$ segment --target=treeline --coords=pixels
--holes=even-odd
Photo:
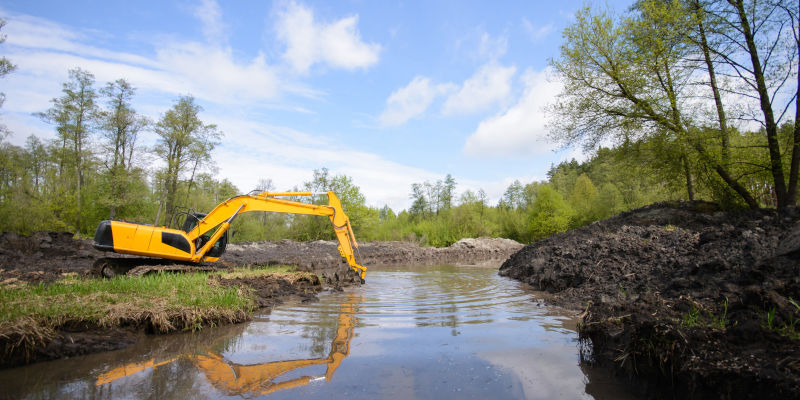
[[[662,176],[647,164],[630,157],[628,148],[599,149],[588,161],[581,163],[574,160],[553,166],[548,172],[548,180],[525,183],[516,181],[509,185],[498,202],[490,204],[484,191],[465,190],[458,195],[456,181],[448,174],[443,180],[413,184],[409,196],[413,202],[411,207],[396,214],[387,207],[379,210],[371,209],[364,215],[372,221],[363,224],[359,234],[374,240],[407,240],[435,246],[447,246],[462,238],[483,236],[508,238],[527,243],[635,208],[658,201],[688,199],[679,178]]]
[[[208,211],[221,201],[243,192],[228,181],[215,179],[212,152],[223,136],[216,126],[203,123],[197,116],[201,109],[190,95],[181,97],[155,121],[148,121],[130,106],[136,90],[124,80],[112,81],[96,91],[92,74],[76,68],[64,84],[61,97],[53,99],[50,108],[37,115],[54,126],[56,137],[48,142],[31,135],[22,148],[0,141],[0,224],[4,230],[25,233],[40,230],[68,230],[90,236],[100,220],[112,218],[180,227],[179,217],[184,210]],[[331,190],[338,194],[360,240],[406,240],[434,246],[446,246],[466,237],[506,237],[526,243],[656,201],[689,199],[683,175],[652,161],[652,148],[661,145],[657,138],[646,138],[610,149],[601,148],[586,162],[569,161],[551,167],[545,182],[512,182],[498,202],[490,202],[484,190],[459,191],[457,182],[449,173],[441,180],[411,184],[409,195],[411,206],[403,211],[367,206],[365,196],[349,176],[332,174],[326,167],[314,171],[312,179],[294,188],[276,188],[270,179],[261,179],[256,191],[281,190],[323,192]],[[333,233],[326,218],[272,213],[248,213],[237,218],[232,229],[232,241],[333,239]],[[703,175],[698,173],[692,196],[719,201],[726,199],[726,192],[718,191],[711,171]],[[148,130],[156,134],[157,141],[148,147],[140,143],[139,136]],[[761,133],[731,134],[732,143],[744,143]],[[768,179],[761,175],[763,191],[769,193]],[[781,136],[793,131],[787,123],[781,127]],[[325,203],[324,196],[309,201]]]
[[[156,121],[150,121],[135,111],[131,104],[136,89],[123,79],[108,83],[97,90],[92,73],[79,69],[69,70],[69,80],[63,84],[62,96],[52,99],[50,108],[36,115],[53,126],[57,135],[47,142],[31,134],[22,147],[12,145],[5,140],[9,132],[4,130],[0,138],[0,225],[7,231],[26,233],[39,230],[65,230],[91,235],[101,219],[128,219],[157,224],[169,224],[182,205],[205,210],[239,191],[229,181],[213,179],[213,163],[211,152],[219,142],[221,134],[214,125],[206,125],[197,117],[201,109],[190,95],[181,97]],[[140,134],[146,131],[156,132],[156,143],[148,147],[140,143]]]

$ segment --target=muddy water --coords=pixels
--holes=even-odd
[[[528,398],[537,399],[631,399],[624,389],[601,372],[580,366],[574,320],[558,310],[538,305],[534,294],[515,281],[498,276],[496,268],[441,266],[420,268],[393,268],[369,272],[367,285],[342,292],[321,293],[318,303],[289,302],[245,324],[207,329],[199,333],[142,338],[138,344],[128,349],[0,371],[0,398],[249,398],[374,399],[379,398],[402,399]]]

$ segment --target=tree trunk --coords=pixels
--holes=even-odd
[[[739,19],[741,30],[745,38],[747,48],[753,67],[753,75],[755,79],[761,107],[764,117],[764,121],[770,159],[770,168],[773,178],[777,200],[777,208],[781,209],[787,207],[787,189],[782,164],[779,142],[777,136],[777,127],[772,108],[762,66],[758,54],[758,50],[755,43],[754,35],[752,31],[744,9],[743,0],[728,0],[736,9]]]
[[[688,198],[691,202],[695,200],[695,194],[693,181],[688,160],[685,154],[682,158],[682,162],[685,176],[687,189]]]
[[[727,124],[726,117],[717,82],[715,70],[713,63],[710,56],[710,53],[702,17],[698,18],[698,25],[701,41],[700,46],[702,50],[708,71],[710,84],[712,91],[718,117],[721,144],[722,164],[726,167],[730,165],[729,144],[729,134],[727,128]],[[698,14],[703,12],[699,5],[696,5]]]

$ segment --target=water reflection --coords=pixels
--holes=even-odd
[[[0,398],[151,398],[155,399],[267,397],[271,399],[465,399],[570,398],[621,399],[630,398],[624,389],[606,376],[580,365],[575,322],[562,311],[537,304],[533,293],[517,282],[497,276],[496,268],[441,266],[437,267],[371,269],[369,284],[343,292],[322,293],[319,302],[283,304],[245,324],[206,329],[198,333],[143,337],[137,345],[121,351],[104,353],[0,371]]]
[[[213,387],[226,395],[266,395],[277,391],[306,385],[312,381],[322,380],[331,381],[333,374],[350,352],[350,345],[357,320],[357,305],[362,301],[361,297],[349,292],[345,301],[341,306],[335,327],[336,333],[330,345],[330,351],[327,357],[269,362],[252,365],[244,365],[233,362],[213,351],[209,351],[204,354],[184,354],[161,361],[150,360],[126,364],[102,374],[96,379],[96,386],[106,385],[127,377],[167,365],[180,360],[190,360]],[[314,376],[306,375],[282,381],[277,380],[286,373],[316,365],[327,365],[324,375]]]

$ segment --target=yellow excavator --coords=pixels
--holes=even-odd
[[[168,260],[191,265],[198,265],[204,262],[216,262],[225,251],[228,239],[227,233],[235,217],[241,213],[257,211],[302,214],[329,217],[339,243],[338,248],[340,254],[364,282],[366,270],[356,258],[358,247],[349,219],[343,210],[341,202],[332,191],[322,194],[328,197],[328,205],[319,205],[277,198],[287,196],[313,196],[313,192],[264,192],[235,196],[219,204],[209,214],[187,213],[182,229],[178,229],[121,221],[105,220],[100,223],[95,234],[93,245],[97,250],[149,257],[149,260],[140,258],[101,258],[94,263],[93,269],[96,274],[107,277],[124,274],[138,275],[155,270],[176,271],[187,270],[179,266],[162,265]],[[190,268],[190,270],[212,270],[210,267]]]
[[[244,365],[231,362],[216,352],[209,351],[201,355],[194,354],[178,356],[161,361],[151,359],[144,362],[132,363],[116,368],[98,376],[96,386],[105,385],[135,374],[169,364],[183,358],[190,359],[205,376],[209,383],[225,395],[246,397],[261,396],[281,390],[302,386],[318,380],[331,381],[335,372],[350,352],[350,343],[354,335],[354,331],[357,321],[357,306],[363,299],[352,294],[348,294],[347,300],[341,307],[338,318],[336,335],[331,343],[331,349],[328,357],[267,362],[262,364]],[[279,381],[281,376],[291,371],[301,370],[314,365],[326,365],[325,375],[315,376],[307,375],[287,380]]]

